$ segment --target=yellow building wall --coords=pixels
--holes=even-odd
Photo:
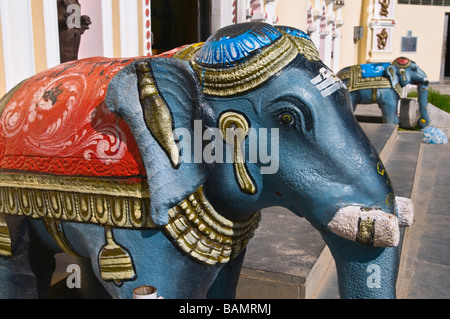
[[[364,28],[364,38],[355,44],[353,37],[354,29],[355,26],[365,25],[367,13],[367,8],[363,5],[365,1],[346,1],[345,5],[342,10],[342,18],[344,22],[343,26],[341,28],[341,43],[340,66],[342,68],[356,64],[358,64],[358,52],[361,51],[365,52],[366,50],[361,47],[365,46],[364,40],[367,36],[367,27]]]
[[[445,14],[450,12],[450,6],[406,5],[399,4],[395,0],[394,13],[395,26],[393,30],[392,51],[384,53],[371,52],[373,35],[370,26],[372,20],[374,8],[374,0],[348,0],[342,10],[342,16],[344,23],[341,29],[340,69],[351,65],[372,62],[389,62],[400,56],[405,56],[415,61],[427,74],[431,82],[440,82],[443,52],[443,46]],[[278,25],[289,25],[306,31],[307,21],[307,11],[309,0],[282,0],[277,3]],[[401,38],[407,35],[407,31],[412,31],[412,35],[418,38],[416,53],[401,53]],[[354,26],[363,26],[363,38],[355,44],[353,37]]]
[[[35,73],[38,73],[46,69],[47,69],[47,57],[45,35],[45,28],[44,15],[43,0],[34,0],[30,2],[32,11],[33,29],[33,40],[35,60]]]
[[[114,57],[121,57],[121,45],[120,24],[120,7],[119,0],[111,0],[112,2],[112,9],[113,31],[113,41]]]
[[[277,2],[277,6],[276,11],[279,19],[277,25],[284,25],[294,27],[306,32],[307,20],[307,12],[309,0],[282,0]]]
[[[4,63],[3,44],[2,32],[1,23],[1,16],[0,18],[0,99],[6,92],[6,85],[5,72]]]
[[[396,25],[394,28],[393,41],[393,53],[387,57],[389,61],[399,56],[405,56],[415,61],[419,66],[427,75],[430,81],[435,82],[439,81],[442,63],[443,49],[443,40],[445,32],[444,28],[445,20],[445,13],[450,11],[450,7],[407,5],[400,5],[398,4],[395,9],[395,19]],[[406,36],[408,31],[412,31],[412,36],[417,37],[417,52],[413,53],[401,53],[401,37]],[[374,55],[374,59],[379,57]]]
[[[392,52],[381,53],[377,52],[371,52],[372,44],[372,31],[370,24],[373,13],[373,0],[363,0],[361,1],[346,1],[342,14],[344,22],[341,31],[342,36],[341,41],[341,51],[340,62],[341,68],[351,65],[372,62],[389,62],[400,56],[405,56],[413,60],[426,72],[429,79],[433,82],[441,81],[440,77],[442,64],[445,14],[450,12],[450,7],[418,5],[402,5],[395,2],[395,14],[394,19],[396,24],[393,30],[392,47]],[[417,37],[417,52],[413,53],[409,52],[401,52],[401,38],[407,35],[407,31],[412,31],[412,36]],[[356,26],[364,26],[364,38],[354,45],[353,36],[353,28]]]
[[[141,0],[134,0],[137,1],[138,15],[137,19],[138,21],[138,29],[139,49],[139,55],[143,56],[145,55],[144,44],[144,23],[143,14],[144,16],[143,8],[143,4]]]

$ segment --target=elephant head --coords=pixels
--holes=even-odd
[[[293,28],[272,26],[262,23],[244,23],[223,28],[204,43],[186,48],[176,55],[180,58],[151,58],[136,61],[122,70],[109,85],[106,101],[108,108],[125,119],[134,135],[146,168],[151,197],[151,215],[154,222],[161,227],[170,223],[172,209],[202,187],[207,202],[226,220],[222,225],[240,225],[253,218],[255,212],[269,206],[282,206],[307,219],[321,233],[333,252],[339,269],[342,296],[371,297],[373,292],[367,290],[365,279],[361,282],[345,280],[353,271],[366,273],[367,264],[378,263],[388,267],[382,280],[383,288],[376,293],[390,298],[395,294],[396,250],[399,235],[394,196],[390,180],[377,153],[353,116],[350,97],[345,85],[320,61],[317,50],[306,34]]]
[[[399,86],[402,88],[409,84],[417,85],[418,91],[418,99],[421,117],[419,119],[418,123],[421,128],[428,126],[429,120],[428,112],[426,108],[428,103],[428,89],[429,81],[424,71],[420,69],[418,65],[413,61],[405,57],[400,57],[395,60],[385,69],[384,74],[389,80],[393,88],[397,88]]]

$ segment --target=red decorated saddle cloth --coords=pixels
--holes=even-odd
[[[0,102],[1,117],[0,122],[0,214],[25,215],[29,217],[92,223],[122,227],[152,227],[152,222],[148,215],[149,195],[146,173],[136,142],[125,121],[108,110],[104,101],[109,83],[118,72],[134,60],[130,59],[91,58],[63,64],[40,73],[24,81],[4,97]]]
[[[145,171],[134,139],[125,122],[109,111],[106,107],[104,101],[108,85],[116,73],[133,61],[129,60],[115,60],[103,58],[92,58],[63,64],[45,71],[24,81],[6,104],[1,116],[0,129],[0,168],[9,171],[19,171],[74,176],[117,177],[145,177]]]
[[[0,101],[0,233],[2,215],[24,215],[34,218],[43,218],[47,224],[51,220],[91,223],[128,228],[155,227],[149,215],[150,195],[146,177],[146,171],[136,142],[125,121],[109,111],[105,104],[105,98],[109,84],[117,73],[136,59],[113,59],[98,57],[65,63],[40,73],[22,82],[4,96]],[[171,57],[182,48],[178,48],[160,55],[162,57]],[[2,242],[0,237],[0,255]]]

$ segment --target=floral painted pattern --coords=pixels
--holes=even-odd
[[[429,126],[421,130],[423,133],[423,142],[427,144],[448,144],[448,138],[446,134],[440,129],[435,127]]]
[[[107,109],[104,100],[109,83],[117,72],[133,61],[129,59],[92,58],[78,61],[66,63],[45,71],[25,81],[20,88],[11,98],[5,107],[0,119],[0,168],[4,170],[46,173],[59,175],[108,176],[118,177],[145,176],[145,170],[135,141],[125,122]]]

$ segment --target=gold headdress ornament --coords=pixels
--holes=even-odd
[[[405,68],[406,69],[409,68],[411,65],[413,61],[405,57],[400,57],[398,58],[392,62],[392,64],[398,67],[399,72],[402,77],[402,79],[405,83],[407,81]]]
[[[391,63],[397,66],[402,69],[408,68],[412,63],[413,61],[405,57],[400,57],[396,59]]]
[[[203,44],[197,44],[186,48],[173,57],[191,61],[192,66],[198,77],[204,93],[213,96],[228,96],[242,93],[255,88],[266,81],[293,61],[299,53],[311,61],[319,61],[319,54],[313,43],[306,34],[299,30],[287,27],[276,27],[263,23],[242,23],[244,24],[233,25],[222,29]]]

